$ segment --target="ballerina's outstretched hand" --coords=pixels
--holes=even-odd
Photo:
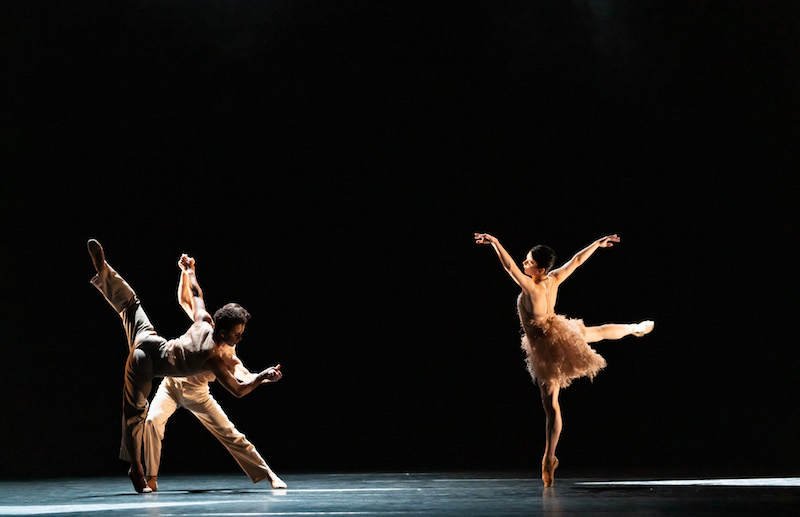
[[[482,233],[474,233],[474,236],[476,244],[490,244],[497,243],[498,239],[490,234]]]
[[[612,247],[614,243],[620,242],[620,238],[617,234],[613,234],[602,238],[597,241],[599,247]]]

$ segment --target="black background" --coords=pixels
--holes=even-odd
[[[564,430],[558,452],[564,469],[668,468],[699,472],[723,469],[762,474],[798,473],[798,346],[796,334],[798,114],[800,3],[780,1],[267,1],[26,2],[2,7],[3,43],[2,327],[3,367],[2,476],[117,475],[121,378],[126,350],[119,321],[88,281],[94,272],[84,246],[90,236],[102,240],[110,262],[133,284],[160,333],[172,338],[189,323],[174,301],[180,253],[194,254],[209,307],[237,300],[254,314],[238,353],[252,370],[281,362],[285,379],[239,400],[212,386],[223,407],[278,472],[307,471],[435,469],[536,469],[544,445],[543,416],[537,391],[524,368],[514,301],[517,293],[490,248],[473,245],[473,231],[494,232],[518,261],[533,244],[548,243],[559,253],[559,263],[600,235],[619,233],[621,244],[598,252],[561,289],[558,311],[594,324],[655,319],[653,334],[596,345],[610,365],[592,383],[582,379],[563,392]],[[237,471],[224,449],[184,410],[168,425],[162,473]]]

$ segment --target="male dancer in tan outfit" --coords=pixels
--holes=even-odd
[[[148,493],[152,490],[147,486],[142,462],[143,428],[148,409],[147,398],[150,392],[153,378],[169,376],[189,376],[206,371],[213,372],[222,385],[237,397],[244,396],[265,381],[272,382],[279,380],[282,375],[279,368],[268,368],[244,382],[235,378],[233,368],[223,358],[223,347],[236,345],[240,340],[249,316],[243,308],[226,306],[215,313],[216,320],[206,311],[202,292],[188,260],[181,260],[181,268],[187,271],[194,306],[193,323],[184,335],[171,341],[157,335],[138,298],[129,284],[106,262],[103,248],[98,241],[90,239],[87,246],[97,273],[91,282],[104,296],[121,318],[127,337],[129,352],[125,367],[123,397],[122,441],[120,458],[131,463],[128,474],[137,492]]]
[[[153,399],[145,422],[144,439],[144,458],[148,487],[157,492],[157,475],[159,470],[161,457],[161,447],[167,421],[179,407],[186,407],[223,444],[251,480],[256,483],[268,477],[273,489],[286,488],[286,484],[273,472],[253,445],[242,433],[238,431],[210,392],[209,384],[215,380],[215,375],[211,372],[204,372],[191,377],[164,377]],[[178,286],[178,302],[190,318],[194,313],[188,272],[182,268]],[[225,346],[221,357],[233,368],[236,378],[243,381],[251,378],[255,375],[247,370],[237,356],[235,346]],[[194,260],[184,255],[179,263],[187,262],[194,271]]]

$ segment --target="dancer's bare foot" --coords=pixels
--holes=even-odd
[[[151,490],[153,492],[157,492],[157,476],[150,476],[152,477],[147,477],[147,485]]]
[[[287,486],[285,482],[280,479],[277,475],[274,475],[274,476],[270,478],[271,487],[274,489],[283,489],[287,488]]]
[[[98,273],[108,265],[105,260],[104,251],[101,244],[97,240],[93,239],[89,239],[87,243],[87,247],[95,268]]]
[[[144,476],[143,472],[135,472],[132,466],[128,471],[128,475],[132,482],[137,493],[151,493],[153,490],[148,486]]]
[[[641,337],[649,333],[653,330],[654,326],[654,322],[650,320],[646,320],[636,324],[632,324],[632,335],[637,337]]]
[[[558,467],[559,461],[555,456],[551,462],[546,459],[542,460],[542,478],[545,487],[552,487],[554,483],[554,470]]]

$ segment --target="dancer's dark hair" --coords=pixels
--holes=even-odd
[[[237,303],[228,303],[216,311],[213,317],[217,331],[229,331],[238,324],[246,324],[250,318],[250,313]]]
[[[549,272],[555,263],[556,255],[553,249],[546,245],[535,245],[530,251],[531,257],[536,263],[539,268],[545,268],[545,274]]]

